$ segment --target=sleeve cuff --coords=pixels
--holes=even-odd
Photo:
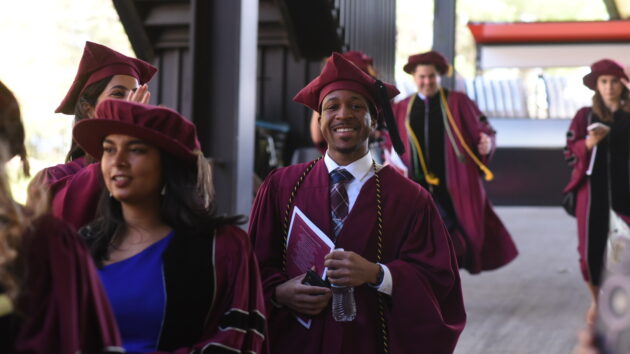
[[[379,263],[378,263],[382,268],[384,272],[384,275],[383,280],[379,286],[375,289],[380,292],[391,296],[392,295],[393,285],[393,281],[391,273],[389,269],[386,265]]]
[[[270,299],[271,304],[276,308],[282,308],[283,306],[283,305],[277,302],[275,294],[276,290],[274,287],[271,298]]]

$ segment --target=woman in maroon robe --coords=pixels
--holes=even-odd
[[[630,174],[628,162],[630,158],[628,142],[630,138],[630,86],[627,75],[622,66],[613,60],[603,59],[592,64],[590,73],[584,77],[584,84],[595,92],[592,107],[581,108],[574,118],[567,133],[567,144],[565,155],[573,170],[569,184],[564,188],[564,193],[575,193],[575,212],[578,229],[578,250],[580,258],[580,267],[583,277],[592,293],[593,301],[587,315],[587,321],[591,323],[595,320],[597,294],[601,281],[606,245],[608,239],[610,215],[613,211],[626,224],[630,223]]]
[[[465,94],[455,91],[447,91],[440,87],[440,77],[449,71],[450,66],[441,54],[433,51],[410,56],[404,70],[413,76],[419,91],[394,105],[394,111],[402,140],[405,145],[405,153],[400,156],[409,177],[427,189],[434,198],[453,240],[458,257],[459,265],[473,274],[498,268],[507,264],[517,256],[518,252],[509,233],[494,211],[485,191],[480,175],[484,173],[487,181],[493,176],[486,166],[495,148],[495,132],[475,104]]]
[[[368,149],[368,136],[376,126],[377,113],[388,110],[389,100],[399,92],[393,86],[377,81],[334,52],[320,75],[296,95],[295,100],[320,113],[320,127],[329,147],[323,159],[275,170],[268,176],[258,192],[251,215],[250,234],[260,263],[269,320],[271,353],[382,353],[386,347],[390,353],[451,353],[464,326],[465,317],[458,267],[450,238],[429,193],[391,168],[374,164]],[[331,315],[329,288],[301,284],[305,274],[290,278],[284,269],[286,244],[284,224],[293,207],[297,207],[343,251],[336,250],[326,256],[327,277],[334,285],[354,287],[356,302],[356,320],[349,322],[336,322]],[[337,166],[342,166],[356,176],[348,186],[348,214],[339,233],[333,231],[329,173]],[[312,318],[309,329],[296,320],[296,315]],[[396,124],[391,116],[387,124]]]
[[[106,99],[118,99],[144,103],[149,102],[150,94],[146,85],[157,71],[152,65],[136,58],[131,58],[102,45],[87,41],[76,76],[67,94],[55,112],[75,115],[75,124],[80,121],[94,117],[96,105]],[[31,185],[34,187],[44,185],[50,188],[53,214],[74,226],[78,229],[93,219],[100,190],[98,165],[92,166],[92,161],[73,140],[66,158],[66,163],[47,168],[36,175]]]
[[[115,322],[92,260],[84,244],[68,225],[45,213],[45,207],[37,211],[22,207],[12,200],[6,176],[2,172],[0,181],[0,353],[94,353],[121,352],[120,339]],[[24,173],[28,176],[28,166],[24,144],[24,132],[17,102],[9,90],[0,82],[0,144],[3,164],[13,156],[19,155],[23,163]]]
[[[219,216],[215,213],[210,165],[201,152],[194,125],[171,109],[117,100],[106,100],[97,107],[96,117],[77,123],[73,129],[75,139],[81,148],[100,162],[103,183],[98,218],[79,231],[87,240],[109,297],[120,328],[124,346],[130,352],[214,353],[233,352],[262,353],[265,349],[265,310],[258,266],[246,233],[236,226],[241,218]]]

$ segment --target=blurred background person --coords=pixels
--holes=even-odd
[[[181,352],[220,351],[260,353],[264,349],[265,323],[262,289],[258,268],[248,237],[236,224],[244,221],[239,217],[216,216],[210,165],[201,152],[194,125],[176,112],[166,108],[138,104],[120,100],[107,100],[97,106],[95,118],[78,122],[74,129],[74,138],[84,151],[100,161],[102,188],[98,218],[81,230],[100,269],[100,275],[114,310],[121,332],[125,349],[130,352],[173,351]]]
[[[3,165],[14,156],[20,156],[24,174],[29,174],[24,143],[24,130],[17,101],[11,92],[0,82],[0,186],[0,334],[0,353],[75,353],[79,352],[100,353],[119,351],[121,342],[109,304],[100,282],[93,262],[83,242],[68,225],[46,213],[47,205],[44,192],[38,195],[39,204],[32,204],[33,208],[24,208],[13,200]]]
[[[105,46],[87,41],[76,76],[68,92],[55,112],[75,116],[74,123],[94,117],[96,105],[106,99],[126,100],[143,103],[148,103],[150,95],[146,84],[158,70],[150,64],[138,59],[126,56]],[[78,229],[93,219],[100,191],[99,174],[99,166],[90,166],[93,161],[73,140],[66,157],[66,163],[44,169],[34,179],[31,185],[45,185],[51,188],[52,213]]]
[[[565,157],[573,169],[570,180],[563,192],[575,194],[575,213],[578,231],[578,251],[580,258],[580,268],[584,279],[592,294],[592,302],[587,314],[587,323],[593,323],[596,316],[596,302],[605,262],[605,252],[609,235],[613,228],[611,223],[615,222],[618,228],[627,228],[630,221],[630,187],[628,182],[630,178],[629,164],[630,158],[628,142],[630,138],[630,86],[627,73],[622,65],[610,59],[603,59],[591,64],[591,72],[582,78],[584,85],[594,91],[592,107],[584,107],[578,111],[572,121],[567,134],[567,146],[565,150]]]
[[[443,89],[440,85],[440,76],[448,74],[451,69],[445,58],[439,52],[431,51],[410,56],[403,70],[413,76],[418,91],[395,105],[394,110],[402,140],[405,145],[405,153],[397,159],[391,159],[392,164],[397,165],[413,180],[421,185],[431,193],[453,240],[460,266],[472,273],[499,268],[513,260],[519,254],[509,233],[494,211],[486,194],[479,172],[485,174],[485,180],[493,179],[492,174],[486,165],[495,148],[495,132],[474,102],[463,93]]]

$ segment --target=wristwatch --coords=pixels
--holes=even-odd
[[[368,283],[369,286],[375,288],[379,288],[383,281],[384,277],[384,272],[383,268],[381,264],[377,263],[377,264],[379,267],[378,273],[377,275],[377,279],[375,283]]]

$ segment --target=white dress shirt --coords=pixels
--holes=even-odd
[[[336,168],[341,167],[351,173],[354,179],[346,184],[346,189],[348,197],[348,213],[349,215],[363,186],[367,180],[374,176],[373,161],[369,150],[363,157],[345,166],[340,166],[326,153],[324,157],[324,161],[329,174]],[[377,290],[388,295],[392,295],[393,285],[393,281],[391,273],[386,265],[379,263],[384,272],[384,277],[382,283],[378,286]]]

